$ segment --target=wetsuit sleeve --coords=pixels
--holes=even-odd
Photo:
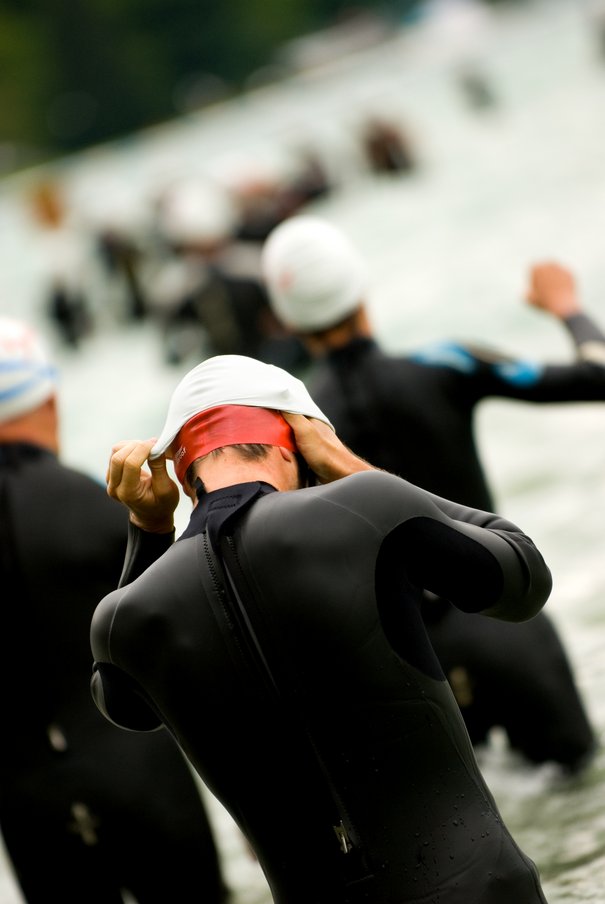
[[[101,602],[95,611],[92,622],[90,637],[93,660],[93,672],[91,682],[91,690],[94,702],[104,716],[119,727],[135,731],[152,731],[161,727],[162,722],[142,689],[133,678],[111,662],[110,645],[111,628],[121,595],[121,591],[114,591]]]
[[[133,581],[139,576],[171,546],[175,537],[175,531],[164,534],[157,534],[144,531],[129,522],[127,548],[122,572],[118,586],[121,587]]]
[[[562,322],[573,342],[576,355],[575,360],[561,364],[541,363],[536,360],[512,357],[490,348],[466,343],[443,342],[421,349],[410,357],[426,367],[443,368],[451,372],[464,395],[473,402],[488,397],[512,398],[537,403],[557,403],[591,401],[605,401],[605,335],[590,317],[579,313]]]
[[[411,578],[426,590],[446,598],[463,611],[474,612],[509,621],[524,621],[534,616],[545,604],[552,589],[552,575],[541,554],[531,539],[514,524],[498,515],[469,508],[427,493],[429,504],[437,508],[440,514],[415,517],[405,523],[405,554]]]
[[[349,492],[345,481],[349,482],[357,511],[372,522],[384,535],[379,559],[382,585],[394,582],[402,572],[412,584],[448,600],[463,611],[477,613],[509,621],[524,621],[538,613],[547,601],[552,588],[551,573],[541,554],[531,539],[516,525],[499,515],[474,509],[437,496],[392,475],[365,472],[345,479],[342,493]]]
[[[578,314],[564,320],[564,324],[575,344],[579,358],[605,366],[605,335],[594,321],[585,314]]]
[[[482,394],[514,398],[534,402],[605,401],[605,336],[593,320],[584,314],[579,314],[562,321],[574,344],[576,359],[567,364],[541,364],[535,361],[511,358],[469,347],[469,353],[475,357],[476,377],[487,381]]]

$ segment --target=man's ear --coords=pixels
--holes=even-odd
[[[198,485],[201,481],[199,477],[195,478],[193,485],[190,482],[185,474],[182,484],[183,491],[190,499],[195,507],[197,503],[198,499],[197,494],[197,489]]]
[[[284,447],[280,446],[278,447],[280,452],[283,459],[288,462],[292,462],[296,460],[296,453]]]

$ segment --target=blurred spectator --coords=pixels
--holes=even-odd
[[[148,258],[153,252],[151,231],[153,210],[150,202],[141,190],[137,191],[125,178],[111,178],[97,174],[91,176],[75,195],[74,205],[78,209],[80,223],[89,236],[94,260],[91,279],[100,314],[109,314],[120,321],[135,322],[147,317],[149,305],[144,283],[144,273]]]
[[[458,72],[458,82],[470,105],[474,108],[478,110],[488,109],[496,106],[497,100],[493,88],[485,74],[475,66],[468,65],[461,68]]]
[[[41,264],[41,275],[44,311],[57,330],[62,341],[70,348],[78,348],[83,340],[90,334],[93,324],[89,298],[85,286],[85,272],[89,250],[86,237],[72,225],[59,183],[49,179],[36,185],[31,194],[30,199],[33,218],[41,230],[37,238],[37,250]]]
[[[310,147],[306,147],[293,153],[294,159],[291,172],[284,177],[281,190],[282,198],[282,219],[299,211],[310,203],[329,194],[333,189],[325,166],[319,153]]]
[[[239,240],[251,242],[262,242],[273,228],[288,217],[301,210],[306,204],[330,191],[331,186],[319,154],[309,147],[292,155],[286,160],[279,162],[257,159],[243,155],[235,155],[224,160],[217,173],[217,178],[233,200],[238,210],[239,223],[235,235]]]
[[[154,307],[163,326],[166,360],[176,365],[189,356],[202,357],[209,354],[242,354],[297,369],[306,359],[302,344],[285,331],[272,312],[260,274],[260,248],[236,239],[239,223],[238,211],[228,193],[217,184],[199,179],[179,182],[169,187],[159,202],[158,227],[169,251],[150,289]]]
[[[402,127],[383,116],[374,115],[368,118],[363,126],[361,139],[365,157],[370,168],[377,173],[395,173],[410,172],[416,168],[417,163],[410,139]]]
[[[421,27],[425,37],[436,50],[449,68],[454,82],[461,91],[465,100],[476,110],[492,107],[497,103],[497,96],[488,74],[489,54],[489,42],[494,30],[494,13],[489,3],[482,0],[428,0],[423,7],[423,23]]]
[[[184,757],[167,731],[143,734],[125,732],[111,725],[98,712],[91,698],[89,633],[92,613],[100,597],[118,585],[129,527],[122,507],[109,498],[102,484],[60,462],[57,375],[39,336],[29,325],[10,318],[0,318],[0,575],[2,579],[4,646],[1,662],[3,741],[0,756],[0,829],[21,890],[28,904],[44,904],[55,899],[63,904],[119,904],[126,890],[141,904],[191,900],[191,888],[198,888],[204,904],[220,904],[225,897],[219,858],[200,792]],[[37,668],[44,669],[44,683],[37,676]]]
[[[128,320],[141,320],[147,315],[147,304],[140,277],[139,270],[142,259],[142,251],[134,238],[111,226],[100,231],[97,237],[99,254],[105,270],[110,277],[121,278],[125,283],[127,304],[125,313]]]

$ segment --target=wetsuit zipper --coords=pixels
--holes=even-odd
[[[340,795],[332,782],[330,773],[319,753],[306,719],[298,709],[300,726],[308,741],[327,785],[339,818],[333,828],[339,848],[343,854],[348,854],[355,849],[359,855],[362,850],[360,836]],[[250,640],[255,648],[257,656],[276,695],[282,699],[278,683],[274,677],[240,596],[234,579],[224,558],[222,563],[233,599],[241,615],[240,625],[244,624]],[[246,580],[232,535],[225,535],[224,540],[228,550],[230,562],[235,566],[240,579],[245,585]],[[282,676],[282,681],[287,681],[287,677]]]

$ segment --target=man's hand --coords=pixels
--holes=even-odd
[[[565,319],[579,313],[581,309],[573,274],[566,268],[554,262],[543,262],[530,267],[529,283],[526,295],[527,302],[534,307],[542,309],[561,319]]]
[[[281,412],[293,430],[298,449],[310,468],[316,475],[321,484],[325,484],[360,471],[378,470],[356,455],[340,441],[332,429],[322,421],[297,414]]]
[[[130,510],[130,520],[137,526],[146,531],[156,533],[170,533],[174,527],[174,512],[178,506],[180,495],[178,486],[169,476],[164,455],[149,462],[148,457],[156,439],[123,441],[113,446],[106,477],[108,494],[122,503]],[[142,469],[147,461],[150,471]]]

